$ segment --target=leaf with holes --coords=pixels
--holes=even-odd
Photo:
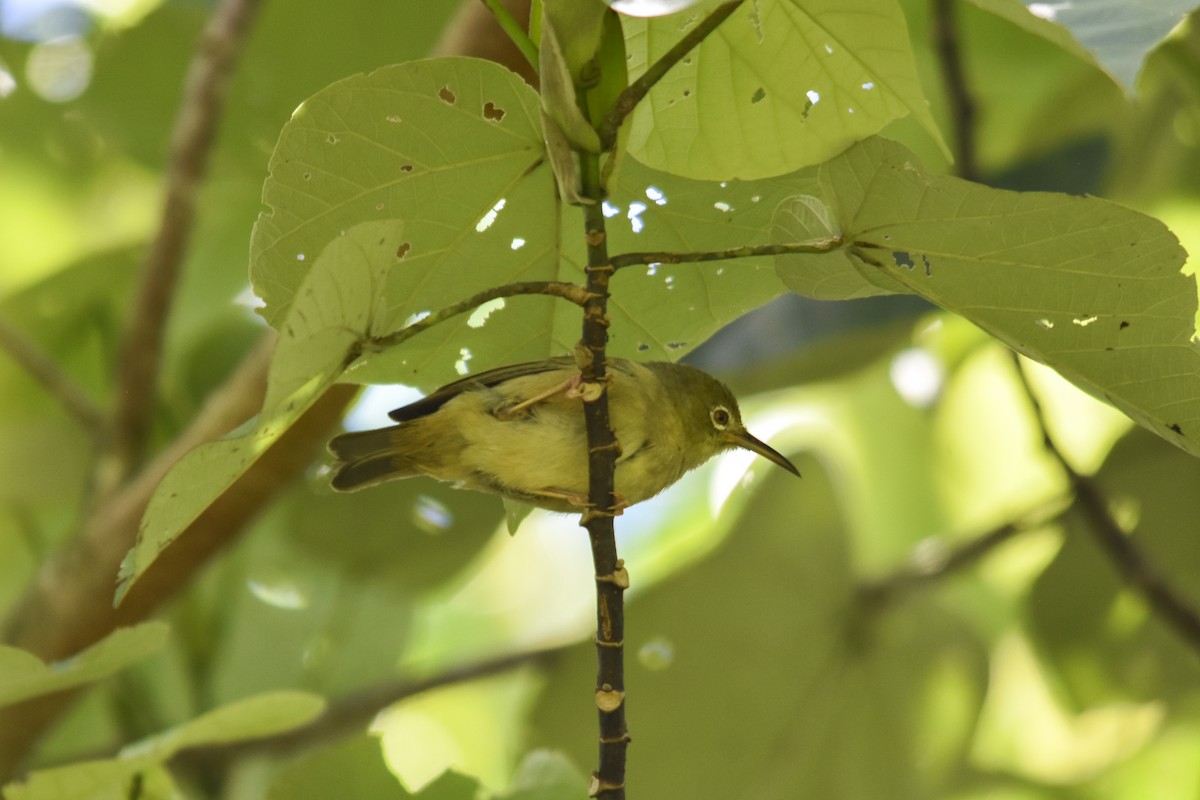
[[[376,332],[388,332],[484,289],[515,282],[558,278],[558,211],[553,177],[543,145],[538,96],[520,77],[495,64],[475,59],[445,58],[406,63],[336,82],[303,103],[281,132],[263,191],[266,206],[253,233],[251,275],[268,320],[278,328],[308,270],[309,255],[353,225],[373,219],[403,219],[405,232],[401,260],[389,270],[376,299]],[[403,382],[430,387],[456,377],[456,369],[545,356],[550,346],[547,328],[535,321],[550,319],[550,298],[523,297],[496,302],[489,310],[507,306],[521,313],[451,319],[391,351],[361,358],[353,377],[357,382]]]
[[[1173,234],[1160,221],[1098,198],[996,190],[954,178],[925,173],[909,151],[884,139],[870,139],[814,170],[822,201],[830,210],[848,246],[835,256],[791,255],[778,257],[779,274],[795,291],[814,295],[832,260],[843,270],[845,284],[856,291],[912,292],[968,319],[1018,351],[1048,365],[1086,391],[1109,402],[1146,427],[1194,454],[1200,454],[1200,346],[1193,337],[1198,298],[1194,279],[1179,272],[1187,256]],[[776,236],[790,239],[785,217],[777,221]]]
[[[918,80],[903,13],[895,0],[761,0],[745,4],[667,74],[635,111],[629,143],[630,153],[656,168],[691,177],[717,180],[758,178],[783,174],[830,158],[895,119],[911,114],[945,150]],[[703,11],[690,10],[683,14],[647,20],[625,20],[631,77],[638,77],[703,17]]]

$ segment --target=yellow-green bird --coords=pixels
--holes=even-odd
[[[388,414],[398,425],[336,436],[328,446],[338,461],[331,485],[337,491],[354,491],[394,479],[425,475],[468,489],[494,494],[557,512],[577,512],[587,505],[588,483],[587,446],[578,367],[572,358],[561,357],[497,368],[450,383],[418,401]],[[740,446],[759,454],[799,477],[799,471],[783,456],[745,430],[733,393],[719,380],[691,366],[661,362],[637,362],[613,358],[607,363],[610,423],[620,446],[615,472],[617,502],[622,508],[655,496],[687,473],[723,451]]]

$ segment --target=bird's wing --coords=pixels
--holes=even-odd
[[[462,393],[485,387],[492,387],[511,379],[574,367],[574,359],[570,357],[553,358],[504,366],[462,378],[439,388],[420,400],[389,412],[389,417],[398,422],[410,421],[430,414],[438,410],[448,401]]]

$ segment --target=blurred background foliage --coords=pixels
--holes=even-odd
[[[734,454],[715,461],[618,521],[619,540],[633,579],[627,626],[632,797],[1047,799],[1185,797],[1200,795],[1200,702],[1198,657],[1124,585],[1077,515],[1054,505],[1067,492],[1004,350],[974,327],[906,297],[829,304],[787,296],[737,321],[688,357],[735,386],[754,432],[797,459],[803,483]],[[165,650],[89,691],[38,750],[33,767],[100,755],[252,693],[294,687],[338,700],[402,677],[429,677],[474,659],[563,644],[558,657],[428,692],[384,709],[366,731],[296,755],[184,761],[170,790],[235,798],[474,797],[479,784],[503,798],[579,798],[594,755],[591,567],[586,539],[574,519],[536,512],[511,539],[496,500],[414,480],[349,497],[331,494],[321,458],[166,610],[173,632]],[[163,159],[190,51],[210,8],[197,0],[56,3],[3,0],[0,20],[0,315],[59,363],[100,407],[108,404],[119,336],[140,251],[156,226]],[[1191,250],[1200,244],[1200,30],[1190,17],[1149,53],[1135,87],[1122,87],[1094,65],[972,3],[957,3],[965,75],[979,107],[974,130],[983,182],[1001,187],[1100,194],[1162,218]],[[281,126],[302,100],[338,78],[427,54],[455,9],[447,2],[266,3],[232,87],[170,330],[154,436],[160,446],[175,437],[262,330],[248,306],[247,252],[268,158]],[[1039,367],[1032,378],[1061,447],[1081,470],[1093,471],[1118,515],[1188,603],[1200,605],[1200,465]],[[0,356],[0,610],[9,606],[81,515],[94,448],[75,421],[14,363]],[[935,566],[955,546],[1033,512],[1038,519],[961,572],[925,582],[897,579],[904,565]],[[943,131],[952,128],[926,0],[904,0],[922,83]],[[884,131],[917,151],[931,169],[953,169],[915,123],[904,119]],[[351,418],[374,425],[399,394],[382,387],[366,391]]]

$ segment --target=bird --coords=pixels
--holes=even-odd
[[[499,367],[451,382],[415,402],[389,412],[396,425],[334,436],[327,448],[336,459],[330,484],[336,492],[353,492],[391,480],[426,475],[462,488],[491,494],[555,512],[581,512],[587,508],[589,483],[586,430],[582,404],[588,391],[573,357],[557,357]],[[721,452],[740,447],[759,454],[798,477],[800,472],[788,459],[746,431],[733,392],[715,377],[686,364],[607,359],[610,424],[620,447],[613,476],[617,511],[657,495],[688,472]]]

